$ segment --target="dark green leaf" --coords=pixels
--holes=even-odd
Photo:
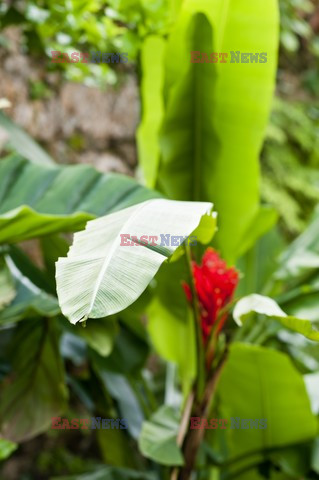
[[[35,321],[30,320],[19,325],[10,348],[10,357],[12,361],[12,370],[6,378],[1,382],[0,391],[0,435],[7,439],[19,442],[29,439],[43,432],[50,426],[52,417],[58,416],[64,410],[67,393],[64,381],[64,372],[58,349],[56,334],[54,327],[53,320]]]
[[[103,174],[91,167],[85,165],[69,166],[55,166],[51,168],[30,163],[16,154],[0,161],[0,243],[11,243],[63,231],[68,232],[83,229],[87,221],[101,215],[115,211],[160,195],[141,186],[133,179],[117,174]]]

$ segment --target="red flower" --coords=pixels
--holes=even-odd
[[[203,256],[201,266],[192,261],[192,268],[195,287],[199,302],[201,321],[201,326],[204,342],[206,342],[213,326],[218,319],[217,333],[221,330],[227,318],[227,312],[219,318],[220,311],[231,301],[239,280],[239,276],[237,271],[234,267],[228,268],[225,261],[221,259],[218,253],[213,248],[208,248]],[[192,300],[191,287],[187,284],[182,284],[188,300]]]

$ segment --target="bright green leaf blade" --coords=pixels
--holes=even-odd
[[[17,448],[18,446],[17,444],[10,441],[4,439],[0,439],[0,461],[5,459],[9,457]]]
[[[179,418],[175,411],[170,407],[164,406],[159,409],[151,418],[150,420],[144,422],[139,442],[139,447],[143,455],[163,465],[174,466],[180,466],[184,464],[182,453],[177,445],[176,440],[179,428]]]
[[[52,320],[30,321],[30,320],[19,326],[11,345],[11,356],[13,368],[11,373],[2,383],[0,387],[0,435],[9,440],[20,442],[31,438],[38,434],[43,432],[50,426],[52,417],[57,416],[64,410],[67,393],[64,381],[64,372],[59,353],[55,329]]]
[[[213,444],[219,452],[226,444],[225,459],[236,458],[242,455],[265,450],[269,448],[286,446],[313,439],[317,432],[317,421],[311,410],[310,403],[302,376],[298,372],[287,355],[274,350],[252,345],[235,343],[231,348],[229,358],[221,377],[218,389],[219,418],[260,419],[266,419],[267,425],[265,429],[258,428],[240,429],[228,427],[225,431],[216,431],[217,433],[224,432],[226,436],[220,444],[218,440],[218,435],[214,436]]]
[[[141,58],[141,67],[143,75],[141,85],[142,111],[142,120],[137,132],[137,142],[139,158],[139,163],[143,171],[146,183],[150,187],[154,187],[160,158],[160,150],[158,140],[159,132],[164,113],[164,108],[162,95],[164,83],[164,64],[163,57],[164,53],[165,41],[162,37],[154,36],[147,36],[142,45]]]
[[[260,238],[272,228],[276,223],[278,219],[278,214],[273,208],[262,206],[257,212],[247,230],[243,236],[240,240],[235,251],[235,255],[237,258],[246,252],[253,246],[255,245],[256,241]]]
[[[31,136],[30,136],[14,123],[4,114],[0,111],[0,127],[4,129],[9,136],[9,141],[6,147],[20,153],[23,157],[36,164],[50,166],[54,166],[54,160],[41,148],[39,144],[34,141]]]
[[[233,261],[245,233],[258,213],[259,207],[259,155],[269,114],[275,81],[279,23],[277,0],[271,0],[267,2],[204,0],[189,0],[184,2],[180,15],[167,44],[165,99],[167,99],[162,140],[162,157],[159,172],[158,183],[163,191],[173,199],[213,201],[220,216],[220,228],[216,239],[220,248],[229,261]],[[230,56],[227,63],[190,63],[191,50],[208,53],[215,52],[227,52],[229,56],[231,51],[267,53],[267,63],[230,63]],[[197,19],[197,26],[194,33],[190,27],[192,18],[196,12],[203,12]]]
[[[12,243],[63,231],[70,232],[84,228],[87,221],[94,218],[158,196],[160,195],[143,187],[131,178],[116,174],[103,174],[88,165],[66,166],[56,166],[52,168],[31,164],[19,156],[15,155],[0,160],[0,243]]]
[[[185,257],[173,263],[164,264],[158,273],[155,278],[156,284],[153,297],[151,302],[147,309],[148,321],[147,328],[156,351],[161,357],[168,361],[176,363],[178,367],[184,395],[187,395],[191,387],[196,374],[197,367],[196,350],[196,335],[193,315],[188,307],[186,297],[182,285],[182,281],[187,282],[189,277],[186,261]]]
[[[99,318],[119,312],[131,304],[140,296],[156,273],[162,263],[175,252],[178,245],[171,241],[169,245],[161,245],[162,240],[161,235],[168,234],[172,237],[184,237],[179,239],[179,244],[195,230],[203,215],[211,213],[212,207],[211,203],[179,202],[158,199],[148,201],[101,218],[88,223],[84,231],[75,234],[73,244],[69,251],[67,258],[60,258],[56,265],[57,290],[60,304],[63,313],[73,324],[88,318]],[[145,234],[156,237],[156,246],[139,244],[121,245],[122,235],[128,235],[131,239],[135,236],[138,240]]]
[[[314,326],[311,321],[287,315],[273,299],[257,294],[253,294],[239,300],[234,309],[233,316],[237,324],[241,325],[247,316],[253,313],[261,314],[274,319],[278,320],[281,324],[290,329],[305,336],[310,340],[319,341],[319,331]]]
[[[182,200],[193,200],[198,201],[205,198],[204,184],[206,176],[211,176],[214,167],[212,154],[217,143],[212,127],[211,116],[211,111],[213,103],[214,87],[216,80],[216,69],[213,63],[190,63],[190,51],[199,49],[206,52],[212,48],[212,29],[205,15],[199,13],[187,27],[187,33],[182,32],[186,37],[188,54],[184,61],[188,68],[183,76],[179,72],[171,89],[161,133],[161,145],[162,155],[158,178],[158,184],[162,191],[171,198]],[[169,57],[179,55],[173,42],[173,37],[166,46]]]

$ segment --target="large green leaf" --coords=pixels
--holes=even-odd
[[[152,300],[147,308],[148,320],[147,328],[156,351],[162,357],[168,361],[176,363],[179,369],[179,373],[182,383],[184,394],[189,390],[196,375],[196,339],[195,326],[193,316],[188,307],[186,297],[182,285],[182,281],[187,282],[189,278],[189,274],[186,263],[185,258],[181,258],[177,262],[164,264],[158,273],[155,278],[154,293]]]
[[[4,114],[0,111],[0,127],[6,130],[9,137],[6,147],[15,151],[21,154],[25,158],[32,162],[37,164],[50,166],[54,166],[54,162],[52,158],[25,132],[13,122]]]
[[[158,194],[141,186],[131,178],[116,174],[103,174],[91,167],[85,165],[69,166],[55,166],[51,168],[37,165],[28,162],[18,155],[13,155],[0,161],[0,243],[11,243],[63,231],[67,232],[82,229],[87,221],[98,216],[103,215],[158,196]]]
[[[230,426],[225,430],[215,430],[212,439],[214,448],[222,454],[225,459],[233,459],[260,451],[264,451],[270,448],[287,446],[314,438],[318,429],[316,417],[312,413],[303,378],[295,368],[288,356],[280,352],[262,347],[245,344],[234,343],[231,348],[229,358],[221,377],[218,389],[218,412],[219,418],[227,418]],[[231,418],[237,418],[241,419],[266,419],[266,428],[231,428]],[[223,441],[220,436],[223,431]]]
[[[164,193],[173,199],[213,201],[220,216],[220,227],[216,239],[224,255],[231,261],[242,252],[242,242],[257,217],[259,234],[269,227],[269,214],[259,213],[259,164],[258,159],[267,123],[275,80],[279,24],[277,0],[270,0],[266,2],[252,2],[248,0],[186,0],[183,4],[180,14],[167,43],[165,68],[166,76],[164,96],[165,102],[165,114],[161,138],[161,159],[158,178],[158,184]],[[213,52],[228,52],[228,63],[190,63],[191,50],[209,54]],[[230,63],[230,51],[267,53],[267,63]]]
[[[137,141],[139,157],[139,163],[142,168],[147,185],[151,187],[155,185],[158,167],[160,159],[160,148],[158,138],[160,128],[164,113],[163,97],[162,94],[164,83],[164,63],[163,58],[165,45],[165,41],[162,37],[154,36],[147,36],[142,45],[141,58],[142,79],[141,83],[142,113],[142,120],[137,132]],[[153,54],[156,50],[156,55]]]
[[[163,465],[180,466],[184,464],[183,456],[180,449],[177,445],[176,439],[179,431],[179,419],[174,409],[171,407],[164,406],[159,409],[151,418],[150,420],[144,422],[139,442],[139,447],[143,455]]]
[[[31,438],[36,435],[45,431],[51,423],[51,418],[60,414],[65,409],[66,391],[63,368],[59,353],[55,330],[52,320],[27,321],[19,325],[11,346],[9,356],[12,362],[12,370],[0,385],[0,435],[9,440],[20,442]]]
[[[174,253],[178,246],[175,242],[171,241],[169,246],[159,244],[162,240],[161,235],[171,235],[171,237],[182,237],[177,242],[181,242],[183,238],[189,236],[198,226],[203,215],[212,213],[212,203],[179,202],[156,199],[120,211],[87,223],[86,230],[75,234],[73,244],[69,251],[67,258],[60,258],[56,265],[57,290],[60,304],[63,314],[73,323],[91,318],[98,318],[113,314],[123,310],[137,299],[145,289],[156,273],[163,262]],[[155,245],[137,243],[144,234],[157,237]],[[121,235],[128,235],[132,240],[135,236],[138,241],[127,246],[121,244]]]
[[[239,300],[236,305],[233,314],[235,321],[240,325],[250,314],[255,313],[269,317],[279,321],[284,326],[298,333],[300,333],[311,340],[319,341],[319,330],[310,320],[302,319],[292,316],[286,314],[272,298],[256,294],[252,294]]]

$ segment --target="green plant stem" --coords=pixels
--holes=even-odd
[[[219,328],[220,323],[224,315],[229,313],[230,310],[233,306],[238,300],[237,298],[229,302],[225,307],[221,309],[214,324],[212,328],[207,342],[206,362],[206,369],[208,373],[211,369],[212,363],[216,349],[217,342],[218,338]]]
[[[196,335],[197,355],[197,395],[200,398],[204,390],[205,381],[204,358],[204,350],[202,338],[200,312],[197,294],[194,279],[192,270],[192,266],[191,251],[189,246],[185,244],[185,249],[187,264],[189,272],[190,280],[190,286],[192,294],[192,302],[195,324]]]

